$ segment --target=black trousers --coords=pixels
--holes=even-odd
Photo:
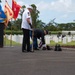
[[[4,37],[3,39],[4,31],[4,23],[0,23],[0,47],[3,47]]]
[[[30,33],[29,35],[30,31],[31,30],[23,29],[23,38],[22,47],[22,51],[26,50],[29,51],[30,51]]]

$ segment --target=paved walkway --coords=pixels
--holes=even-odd
[[[19,46],[20,47],[16,46],[18,47],[8,47],[0,48],[0,75],[75,75],[75,51],[70,49],[70,50],[63,49],[63,50],[59,52],[52,50],[48,51],[50,50],[44,50],[46,51],[41,50],[37,51],[37,50],[33,52],[35,53],[28,52],[30,53],[22,53],[21,51],[21,47]]]

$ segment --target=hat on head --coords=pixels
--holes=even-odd
[[[34,8],[30,5],[28,6],[26,7],[32,9]]]

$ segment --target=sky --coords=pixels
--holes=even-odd
[[[48,23],[55,18],[55,22],[58,23],[67,23],[74,22],[75,20],[75,0],[15,0],[16,2],[22,6],[23,5],[27,6],[28,5],[34,4],[38,7],[37,8],[40,12],[39,16],[39,20],[43,20],[41,21],[47,24]],[[4,10],[5,0],[0,0],[3,2],[1,4]],[[12,0],[7,0],[7,1],[11,8],[12,2]]]

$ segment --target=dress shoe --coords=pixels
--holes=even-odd
[[[0,48],[3,48],[3,46],[0,46]]]

